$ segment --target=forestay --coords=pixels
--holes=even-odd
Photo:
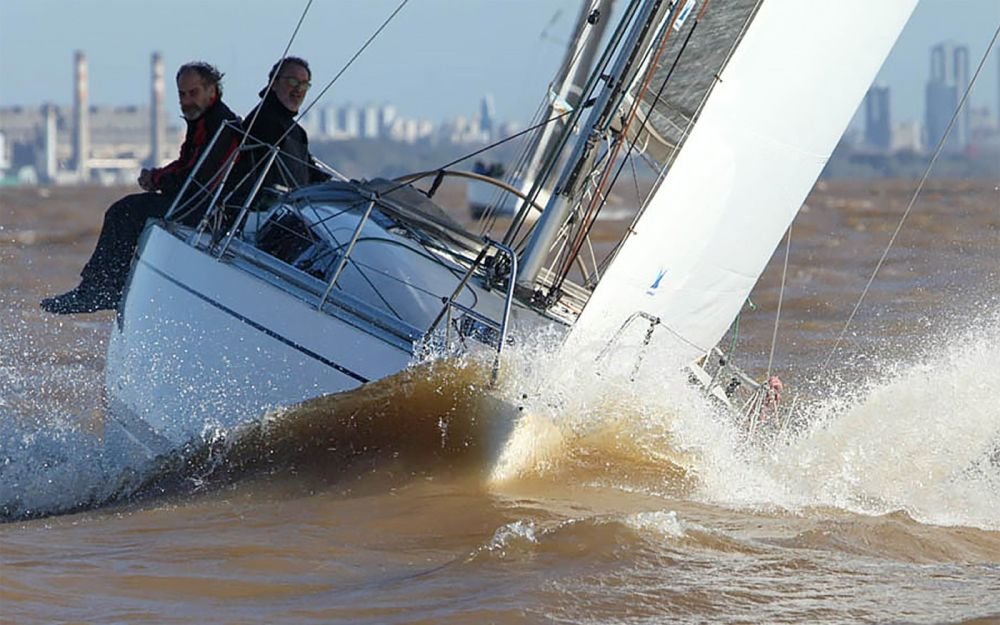
[[[709,351],[724,336],[820,172],[913,9],[917,0],[846,0],[834,3],[803,2],[799,0],[764,0],[710,94],[686,142],[571,331],[570,341],[606,342],[633,314],[640,311],[659,318],[667,331],[656,332],[656,342],[666,341],[678,367]]]

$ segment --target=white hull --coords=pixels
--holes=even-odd
[[[382,215],[366,218],[356,204],[343,198],[356,191],[347,184],[313,188],[310,193],[326,193],[334,198],[310,196],[299,214],[310,223],[318,244],[308,251],[265,251],[254,246],[255,232],[233,240],[219,257],[219,245],[196,239],[190,228],[151,221],[144,233],[108,348],[106,379],[109,414],[147,458],[166,453],[183,445],[255,420],[274,409],[324,395],[346,391],[399,372],[413,362],[415,353],[450,297],[463,309],[444,317],[433,339],[455,342],[444,330],[464,334],[463,349],[496,345],[500,322],[511,321],[510,343],[518,325],[553,324],[553,320],[519,306],[505,314],[505,291],[483,286],[481,272],[456,291],[471,263],[468,256],[404,236]],[[331,275],[343,250],[350,248],[348,270],[339,273],[335,288],[304,268],[303,258],[327,255],[323,270]],[[356,246],[346,244],[359,231]],[[466,310],[476,318],[462,322]],[[295,202],[276,208],[275,216]]]
[[[316,396],[348,390],[405,368],[413,352],[401,339],[372,335],[372,331],[325,313],[250,274],[239,271],[178,239],[156,224],[147,230],[142,252],[135,265],[128,294],[109,344],[107,386],[113,416],[148,424],[150,437],[142,437],[152,452],[160,453],[202,434],[208,426],[231,427],[276,408]]]

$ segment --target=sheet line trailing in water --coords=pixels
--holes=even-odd
[[[792,0],[773,0],[762,3],[733,55],[710,94],[693,130],[573,329],[569,343],[587,340],[605,341],[633,314],[640,311],[660,318],[672,332],[656,333],[667,340],[679,367],[718,344],[742,306],[776,246],[807,195],[916,4],[916,0],[872,3],[862,0],[822,4]]]

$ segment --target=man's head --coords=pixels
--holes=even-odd
[[[271,69],[268,76],[271,88],[282,105],[294,113],[297,113],[303,102],[310,86],[311,74],[308,63],[299,57],[287,57],[276,63]]]
[[[210,106],[222,96],[222,86],[221,82],[223,75],[218,69],[208,63],[200,62],[192,62],[181,66],[178,71],[176,78],[180,105],[184,118],[190,121],[200,118]]]

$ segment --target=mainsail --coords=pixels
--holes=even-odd
[[[817,2],[794,0],[761,1],[672,164],[587,304],[570,335],[572,341],[606,341],[637,311],[658,318],[667,331],[658,333],[657,341],[667,341],[678,366],[702,355],[718,343],[736,317],[767,262],[822,169],[873,78],[916,4],[916,0]],[[684,102],[679,96],[668,96],[667,102]],[[670,127],[678,131],[683,124],[671,122]]]

